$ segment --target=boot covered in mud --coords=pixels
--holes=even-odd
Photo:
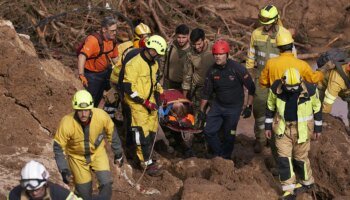
[[[307,192],[312,190],[314,186],[314,184],[306,185],[304,185],[299,183],[297,184],[296,185],[296,186],[294,190],[294,194],[297,195]]]
[[[160,168],[157,164],[153,162],[153,163],[147,166],[146,167],[146,173],[150,176],[154,177],[159,176],[163,173],[163,170],[161,169]]]
[[[287,191],[283,192],[285,193],[280,197],[280,200],[296,200],[296,195],[294,193]]]

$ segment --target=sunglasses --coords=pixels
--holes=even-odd
[[[38,189],[38,188],[42,183],[48,181],[45,179],[22,179],[20,182],[22,187],[26,189],[27,190],[34,190]]]

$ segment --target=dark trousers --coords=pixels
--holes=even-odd
[[[212,150],[215,156],[220,156],[229,160],[233,151],[237,125],[239,120],[242,107],[241,105],[234,107],[224,107],[220,105],[216,102],[214,102],[209,111],[207,115],[206,124],[204,131],[207,143]],[[223,142],[220,141],[219,132],[221,129],[223,133]]]
[[[88,82],[88,87],[84,88],[88,91],[89,91],[92,96],[94,100],[94,107],[98,107],[99,104],[103,96],[103,94],[104,90],[108,90],[110,88],[109,81],[111,73],[111,69],[107,69],[101,72],[92,72],[85,69],[85,77],[87,78]]]

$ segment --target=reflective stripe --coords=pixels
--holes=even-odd
[[[259,122],[265,122],[265,117],[261,117],[259,118],[258,118],[254,121]]]
[[[263,130],[265,129],[265,125],[263,124],[264,125],[260,125],[259,124],[258,129]]]
[[[255,58],[255,56],[248,56],[248,58],[254,60]]]
[[[261,51],[258,51],[257,54],[258,55],[262,57],[266,57],[266,53]]]
[[[254,54],[255,54],[255,49],[254,48],[250,48],[250,50],[249,51]]]
[[[236,135],[236,130],[231,130],[230,133],[232,135]]]
[[[265,62],[261,60],[258,62],[258,64],[263,65],[265,64]]]
[[[133,93],[129,96],[132,98],[136,98],[134,97],[138,96],[138,93],[136,92]]]
[[[283,191],[289,191],[294,190],[295,186],[295,184],[292,184],[288,185],[283,185],[282,188]]]
[[[139,129],[134,129],[135,131],[135,137],[136,143],[139,147],[141,145],[140,140],[140,134],[138,130]]]
[[[265,121],[265,123],[273,123],[273,118],[266,118]]]
[[[269,56],[271,58],[278,57],[280,55],[271,53]]]
[[[336,99],[336,97],[329,93],[328,88],[325,92],[325,95],[324,102],[328,104],[332,105]]]
[[[319,121],[315,120],[315,125],[318,126],[322,126],[322,120]]]
[[[313,119],[313,115],[311,115],[306,117],[300,118],[298,118],[298,122],[305,122]],[[322,122],[321,121],[321,123],[322,123]]]
[[[152,159],[151,159],[147,161],[145,161],[145,165],[147,166],[152,164],[152,162],[153,164]]]

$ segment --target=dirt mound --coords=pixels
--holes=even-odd
[[[30,159],[36,159],[46,164],[48,168],[55,169],[56,167],[52,161],[53,156],[50,136],[54,133],[56,127],[61,117],[70,111],[70,99],[75,90],[78,85],[69,68],[64,66],[55,60],[39,60],[32,44],[25,36],[18,35],[9,21],[0,21],[0,43],[1,47],[0,58],[0,93],[0,108],[2,113],[0,117],[1,124],[0,133],[0,150],[1,154],[0,159],[0,193],[3,193],[16,183],[19,171],[23,164]],[[58,170],[51,170],[54,172]]]
[[[316,179],[318,187],[318,191],[317,195],[323,199],[329,199],[338,196],[350,196],[350,168],[349,170],[350,162],[350,139],[347,133],[344,125],[341,120],[328,115],[324,115],[324,132],[320,141],[312,143],[310,154],[311,158],[311,163],[314,170],[314,175]]]
[[[30,32],[33,37],[29,41],[28,36],[17,34],[10,21],[0,21],[0,99],[1,121],[0,139],[0,199],[12,187],[18,183],[19,172],[24,163],[30,159],[35,159],[47,166],[54,182],[61,182],[52,153],[52,136],[61,117],[71,110],[70,101],[72,94],[81,86],[71,69],[54,59],[39,59],[35,48],[31,40],[38,42],[38,37],[34,32]],[[318,0],[263,1],[259,0],[246,1],[242,0],[227,1],[221,0],[191,1],[187,0],[169,1],[159,0],[166,12],[154,12],[164,14],[158,22],[153,21],[154,15],[150,15],[151,8],[161,11],[160,5],[155,7],[142,1],[135,1],[135,6],[128,1],[118,7],[127,15],[145,15],[154,32],[158,32],[163,27],[161,34],[171,35],[173,26],[185,21],[192,27],[201,27],[205,29],[209,37],[213,38],[219,27],[223,35],[230,35],[227,26],[233,35],[231,42],[235,54],[244,56],[251,32],[256,25],[258,9],[268,3],[274,3],[281,11],[282,20],[287,27],[296,28],[297,49],[304,53],[315,52],[329,48],[350,45],[350,31],[349,2],[345,0],[336,1]],[[114,178],[113,197],[121,199],[230,199],[277,199],[281,192],[278,177],[274,177],[268,169],[271,156],[267,148],[262,155],[253,154],[252,118],[241,122],[239,133],[245,133],[238,136],[233,157],[234,162],[218,158],[211,159],[191,158],[183,160],[176,158],[167,159],[157,154],[165,170],[164,174],[159,177],[146,176],[137,184],[143,172],[138,169],[133,170],[126,164],[121,170],[112,166]],[[343,124],[339,119],[326,115],[324,121],[324,134],[319,142],[313,142],[310,154],[312,167],[316,181],[315,195],[320,199],[350,199],[350,174],[349,170],[350,156],[350,141]],[[28,1],[31,13],[27,13],[19,8],[14,12],[10,9],[0,9],[1,16],[16,18],[16,29],[29,25],[23,25],[21,20],[28,22],[28,16],[49,15],[52,7],[57,12],[61,9],[50,1],[40,1],[41,5]],[[46,40],[52,40],[48,47],[57,46],[67,51],[67,45],[78,36],[70,37],[69,31],[74,30],[74,20],[70,23],[63,21],[48,23]],[[61,6],[62,9],[72,9],[79,1],[72,1],[69,5]],[[312,199],[313,194],[304,194],[297,199]],[[69,57],[69,63],[76,63],[75,57]],[[12,6],[0,3],[0,6]],[[223,18],[229,25],[224,25]],[[57,55],[58,59],[65,55]],[[146,12],[134,12],[140,10]]]

